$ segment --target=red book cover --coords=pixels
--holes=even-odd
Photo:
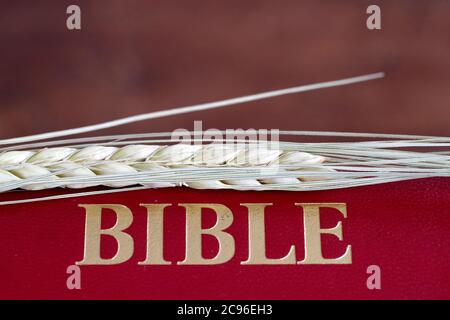
[[[0,251],[0,298],[5,299],[386,299],[450,299],[449,233],[450,229],[450,180],[437,178],[320,192],[217,191],[176,188],[138,191],[0,207],[1,242]],[[11,199],[13,194],[2,194],[0,200]],[[34,194],[44,196],[53,192],[42,191]]]
[[[253,299],[450,299],[450,116],[449,1],[268,1],[89,1],[2,1],[0,24],[0,299],[174,299],[178,300]],[[264,161],[231,162],[243,155],[254,161],[256,153],[225,149],[226,158],[196,148],[185,158],[183,149],[167,150],[180,142],[203,144],[222,141],[277,142],[280,152],[260,152]],[[101,194],[53,199],[56,194],[92,192]],[[53,200],[5,205],[9,201],[47,197]]]

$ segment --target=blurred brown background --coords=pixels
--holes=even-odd
[[[94,1],[9,1],[1,0],[0,20],[0,139],[80,126],[160,109],[204,102],[315,82],[326,81],[380,71],[386,71],[387,78],[366,83],[294,95],[222,109],[144,122],[100,132],[94,134],[161,131],[183,128],[192,129],[194,120],[204,120],[204,128],[277,128],[301,130],[320,130],[450,135],[450,0],[406,1],[301,1],[297,0],[273,1],[235,0],[141,1],[98,0]],[[66,6],[77,3],[82,9],[82,31],[66,30]],[[366,7],[371,4],[380,5],[382,12],[382,31],[371,31],[366,28]]]

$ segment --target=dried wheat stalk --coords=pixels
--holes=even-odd
[[[378,140],[353,142],[303,143],[281,141],[276,150],[256,141],[238,142],[226,141],[222,144],[187,145],[175,144],[169,138],[172,133],[157,133],[85,138],[69,140],[43,141],[60,137],[99,130],[149,119],[222,107],[299,92],[355,83],[384,77],[382,73],[279,90],[215,102],[160,111],[90,126],[23,137],[0,140],[0,156],[0,193],[16,189],[35,190],[59,187],[82,188],[101,185],[114,188],[97,191],[90,191],[45,197],[0,202],[0,205],[38,201],[149,188],[181,186],[203,189],[268,190],[302,191],[335,189],[430,177],[450,177],[450,138],[443,137],[378,134],[294,131],[281,131],[280,135],[365,138]],[[405,151],[404,148],[421,149],[421,151]],[[431,147],[445,149],[438,151],[429,151]]]
[[[264,184],[289,183],[293,184],[316,179],[312,177],[302,177],[301,172],[296,177],[278,178],[271,179],[262,175],[260,179],[228,179],[185,181],[178,176],[167,182],[150,182],[151,178],[155,179],[158,174],[167,174],[168,170],[189,169],[198,172],[202,169],[221,170],[225,167],[238,169],[243,167],[248,173],[250,169],[277,169],[281,165],[290,165],[289,171],[304,169],[308,165],[319,165],[324,161],[324,157],[297,151],[287,151],[271,150],[260,145],[237,145],[223,144],[195,145],[178,144],[166,146],[137,144],[120,147],[94,145],[79,149],[66,147],[49,148],[33,151],[8,151],[0,154],[0,191],[4,191],[19,188],[27,190],[37,190],[57,187],[82,188],[99,185],[103,185],[111,187],[121,187],[141,184],[150,187],[166,187],[178,185],[185,185],[195,188],[232,188],[236,185],[252,187]],[[331,169],[317,167],[312,169],[319,172],[334,171]]]

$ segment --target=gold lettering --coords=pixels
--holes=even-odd
[[[291,247],[288,254],[282,258],[278,259],[270,259],[266,257],[265,221],[265,207],[273,204],[269,203],[243,203],[240,205],[248,207],[249,225],[249,256],[247,260],[240,263],[244,265],[262,265],[285,264],[296,264],[296,256],[295,247],[293,244]]]
[[[219,204],[178,204],[186,209],[186,253],[185,260],[177,263],[180,265],[200,265],[198,264],[209,265],[221,264],[230,260],[234,256],[235,250],[235,242],[233,236],[223,230],[227,229],[233,222],[233,215],[230,209],[223,205]],[[202,255],[202,236],[204,233],[215,237],[219,243],[219,250],[216,256],[211,259],[205,259]],[[202,229],[201,225],[203,208],[212,209],[216,213],[217,221],[215,225],[209,229]]]
[[[348,245],[344,254],[340,257],[333,259],[325,259],[322,254],[321,239],[321,234],[332,234],[342,241],[343,240],[342,231],[342,223],[340,220],[334,228],[328,229],[320,229],[320,208],[332,208],[337,209],[346,219],[347,215],[345,203],[297,203],[294,205],[303,207],[304,213],[304,229],[305,251],[305,257],[303,261],[297,262],[301,264],[352,264],[351,250],[351,246]]]
[[[76,263],[79,265],[110,265],[122,263],[130,259],[133,254],[134,248],[133,238],[127,233],[122,232],[130,226],[133,220],[133,216],[130,210],[126,206],[115,204],[109,204],[87,205],[80,204],[79,207],[85,208],[86,212],[84,257],[82,261]],[[116,255],[110,259],[102,259],[100,253],[100,249],[101,235],[106,235],[111,236],[117,241],[118,247]],[[101,229],[101,217],[103,209],[109,209],[115,211],[117,222],[111,229]]]
[[[164,216],[164,209],[171,204],[141,204],[141,206],[147,208],[147,247],[146,260],[138,263],[140,265],[170,265],[171,262],[164,260],[163,247],[163,236],[164,230],[163,226]]]

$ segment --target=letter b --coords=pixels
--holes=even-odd
[[[123,263],[132,257],[134,250],[134,243],[133,239],[128,233],[123,232],[131,225],[133,218],[131,211],[126,206],[113,204],[100,204],[98,205],[79,205],[79,207],[85,208],[86,212],[85,234],[84,255],[83,261],[77,262],[77,265],[110,265]],[[112,237],[117,241],[118,247],[116,254],[113,258],[107,259],[103,259],[101,256],[101,235],[107,235]],[[113,227],[108,229],[101,229],[101,221],[102,209],[109,209],[115,212],[117,221]]]
[[[225,263],[233,257],[235,252],[235,244],[233,236],[225,231],[233,222],[233,215],[229,208],[223,205],[215,204],[178,204],[186,209],[186,256],[184,261],[177,263],[180,265],[212,265]],[[202,235],[204,234],[214,236],[219,244],[219,251],[213,259],[205,259],[202,255]],[[203,229],[201,225],[202,223],[202,209],[204,208],[211,209],[216,213],[217,221],[213,227],[208,229]]]

